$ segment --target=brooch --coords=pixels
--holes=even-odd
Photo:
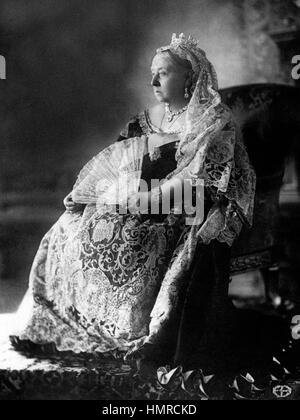
[[[150,160],[152,161],[156,160],[161,157],[161,155],[160,148],[156,146],[153,151],[149,153]]]

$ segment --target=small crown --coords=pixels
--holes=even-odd
[[[179,47],[181,47],[191,50],[199,49],[198,42],[197,40],[190,35],[189,36],[187,39],[183,32],[177,37],[176,33],[172,33],[172,38],[170,46],[174,48],[175,49]]]
[[[192,64],[194,70],[201,66],[206,66],[207,62],[206,54],[199,46],[198,40],[197,40],[191,36],[187,37],[182,33],[177,37],[176,33],[173,33],[170,45],[159,48],[156,52],[163,52],[167,50],[172,50],[182,58],[190,60]]]
[[[159,48],[158,51],[163,51],[167,49],[172,49],[176,51],[179,48],[192,52],[198,56],[199,56],[199,54],[205,57],[206,57],[206,53],[199,47],[199,41],[194,38],[190,35],[187,39],[183,32],[177,37],[176,33],[173,33],[172,36],[171,43],[170,45]]]

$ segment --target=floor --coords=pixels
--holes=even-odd
[[[0,313],[12,313],[16,312],[26,291],[27,285],[25,281],[14,281],[11,279],[0,279]]]
[[[12,281],[1,279],[0,284],[0,399],[36,399],[45,398],[45,393],[41,390],[45,387],[46,398],[78,399],[138,399],[142,397],[152,399],[160,398],[175,399],[207,399],[205,395],[182,395],[182,387],[176,391],[157,387],[156,371],[150,369],[150,379],[141,379],[137,386],[133,385],[133,377],[137,378],[135,367],[117,362],[104,361],[88,370],[85,362],[73,360],[62,365],[60,361],[47,359],[42,360],[22,355],[13,350],[7,339],[15,320],[14,315],[25,293],[27,286],[27,280]],[[295,311],[294,307],[281,307],[275,308],[266,304],[263,283],[259,272],[242,278],[234,278],[230,287],[230,294],[236,298],[235,303],[239,313],[239,322],[242,333],[241,340],[241,348],[245,347],[254,357],[254,366],[261,364],[259,360],[268,355],[274,355],[271,369],[266,376],[259,368],[249,372],[244,372],[236,378],[231,378],[230,386],[215,378],[205,385],[213,399],[285,399],[300,400],[300,346],[300,342],[291,339],[290,323]],[[80,378],[84,386],[74,389],[71,385]],[[59,383],[61,387],[58,395],[55,390]],[[92,390],[86,385],[93,382]],[[134,394],[127,394],[129,387]],[[144,390],[152,388],[152,393]],[[46,386],[43,380],[48,377]],[[49,391],[53,384],[53,391]]]
[[[184,379],[184,372],[176,372],[177,379],[162,387],[157,380],[157,368],[145,365],[141,370],[141,365],[127,364],[121,361],[103,360],[89,363],[86,359],[64,359],[42,355],[34,356],[30,354],[14,351],[8,340],[8,336],[15,324],[15,314],[0,314],[0,400],[13,399],[78,399],[111,400],[160,399],[177,400],[181,399],[252,400],[272,400],[277,399],[300,400],[300,371],[297,366],[300,353],[300,343],[294,342],[292,348],[289,343],[288,318],[270,310],[263,311],[253,308],[240,311],[240,322],[247,334],[247,345],[251,343],[247,350],[255,356],[252,370],[240,372],[239,375],[226,377],[216,375],[206,380],[200,370],[191,376],[188,384],[184,386],[185,392],[178,381]],[[267,370],[262,369],[260,358],[274,353],[274,358]],[[202,381],[202,387],[194,381]],[[205,392],[198,392],[204,387]]]

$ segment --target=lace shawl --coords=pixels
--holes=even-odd
[[[172,262],[163,279],[160,290],[151,314],[151,321],[149,327],[149,334],[132,343],[132,347],[127,356],[128,358],[147,344],[154,344],[158,343],[178,307],[179,301],[179,292],[185,286],[184,275],[188,270],[195,255],[196,246],[199,241],[207,245],[214,239],[224,242],[231,246],[245,224],[249,228],[252,224],[256,182],[256,176],[243,143],[239,129],[234,122],[231,112],[221,101],[220,95],[217,91],[217,82],[216,73],[212,65],[207,59],[203,51],[199,49],[199,67],[195,63],[195,53],[192,64],[197,79],[186,114],[185,131],[179,143],[176,155],[177,168],[166,177],[166,181],[176,176],[192,179],[203,179],[205,187],[211,192],[214,203],[202,225],[193,224],[186,231],[185,238],[173,257]],[[189,60],[189,52],[181,51],[180,56],[186,54],[185,58]],[[165,47],[161,50],[170,49],[172,47]]]

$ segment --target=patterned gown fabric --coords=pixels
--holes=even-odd
[[[99,213],[95,205],[89,203],[82,213],[71,214],[66,211],[45,236],[36,255],[30,277],[30,286],[19,312],[20,317],[19,328],[11,338],[15,346],[22,346],[23,342],[44,345],[52,343],[57,350],[62,352],[116,354],[120,352],[129,356],[149,343],[152,349],[163,349],[165,356],[175,352],[179,324],[189,323],[186,318],[180,320],[182,310],[189,285],[189,264],[194,256],[187,251],[192,247],[189,242],[191,226],[186,225],[184,214],[178,215],[171,211],[170,215],[140,216],[132,214],[121,215],[115,212]],[[141,177],[148,182],[153,178],[163,179],[176,168],[175,156],[179,140],[160,146],[156,156],[144,155]],[[145,111],[132,120],[122,132],[119,141],[135,136],[149,135],[156,131]],[[213,206],[215,195],[208,187],[205,191],[205,224],[208,213]],[[226,271],[218,278],[222,295],[226,296],[228,277]],[[229,265],[228,244],[220,244],[226,252],[222,264]],[[210,245],[201,244],[194,259],[198,259]],[[210,257],[210,267],[218,267],[222,258],[215,259]],[[199,266],[196,277],[205,281],[206,274]],[[179,342],[177,360],[181,359],[182,347]]]
[[[133,341],[148,334],[149,328],[150,316],[165,274],[177,249],[184,240],[184,234],[187,229],[182,215],[158,215],[139,217],[135,214],[99,213],[94,205],[88,204],[82,213],[64,213],[42,240],[33,264],[30,277],[30,287],[20,309],[20,331],[16,333],[13,339],[15,344],[24,340],[39,344],[54,343],[58,351],[88,352],[97,352],[104,353],[116,350],[125,351],[129,349]],[[176,167],[175,155],[178,142],[174,141],[160,147],[159,157],[151,160],[149,154],[144,156],[142,171],[142,178],[148,182],[153,178],[163,178]],[[146,127],[143,113],[135,127],[135,135],[149,132],[150,126]]]

